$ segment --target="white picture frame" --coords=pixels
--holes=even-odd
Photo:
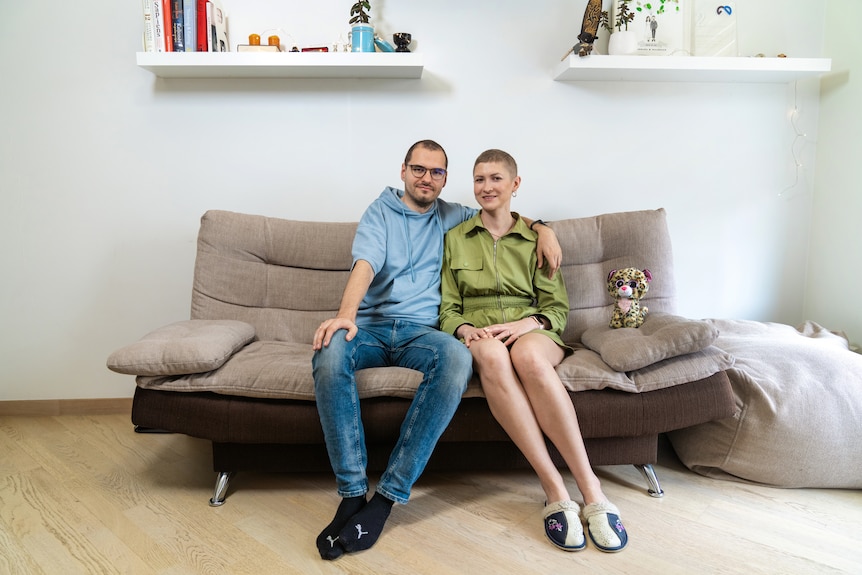
[[[737,34],[737,19],[736,2],[728,0],[719,3],[702,0],[691,0],[692,33],[691,46],[692,53],[696,56],[719,57],[738,57]]]
[[[684,56],[691,55],[691,18],[689,12],[689,0],[628,0],[628,8],[635,17],[628,25],[628,30],[634,31],[637,38],[637,55],[652,56]],[[620,0],[613,0],[610,18],[611,24],[615,23],[619,9]]]

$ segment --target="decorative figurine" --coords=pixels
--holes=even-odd
[[[602,4],[601,0],[589,0],[585,10],[582,23],[581,32],[577,38],[581,42],[572,49],[577,52],[580,57],[585,57],[591,53],[598,29],[602,13]]]
[[[393,39],[397,47],[395,52],[410,52],[408,45],[409,46],[412,40],[412,34],[402,32],[393,34]]]

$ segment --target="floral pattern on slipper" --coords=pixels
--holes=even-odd
[[[593,544],[600,550],[606,552],[616,552],[621,550],[627,545],[628,539],[626,530],[621,521],[619,509],[610,502],[605,501],[586,505],[582,511],[582,515],[587,524],[588,532]]]
[[[556,546],[567,551],[577,551],[585,548],[586,542],[579,514],[579,505],[571,500],[553,503],[546,506],[543,511],[545,533],[550,541]]]

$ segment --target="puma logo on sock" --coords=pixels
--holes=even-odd
[[[368,549],[374,545],[381,534],[394,502],[381,495],[377,492],[369,502],[348,521],[343,529],[338,533],[339,539],[337,547],[342,547],[346,552],[351,553]]]
[[[330,548],[334,547],[335,543],[338,539],[337,535],[334,539],[331,535],[329,536],[327,536],[326,539],[330,544]]]

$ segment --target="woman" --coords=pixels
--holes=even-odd
[[[536,235],[509,206],[521,183],[515,160],[506,152],[494,149],[483,152],[474,163],[474,194],[482,209],[478,215],[447,232],[442,275],[441,329],[461,339],[469,349],[492,413],[537,472],[548,502],[543,512],[545,533],[553,544],[569,552],[585,548],[586,542],[577,503],[570,499],[564,480],[549,454],[544,438],[551,440],[572,472],[585,504],[582,514],[591,539],[598,549],[612,553],[625,547],[628,537],[619,517],[619,510],[608,501],[590,465],[572,403],[554,368],[572,351],[561,340],[569,309],[565,286],[559,273],[554,280],[538,269],[535,251]]]

